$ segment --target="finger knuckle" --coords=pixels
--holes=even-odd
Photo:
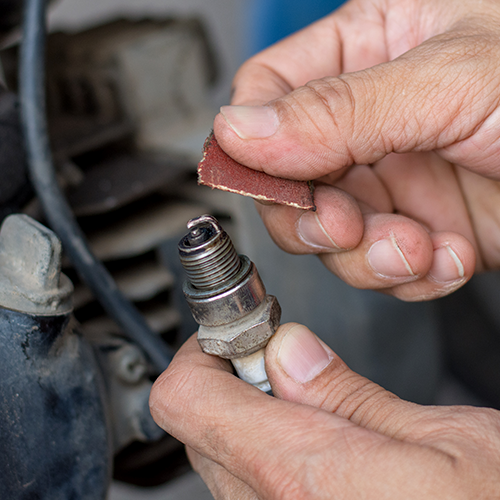
[[[286,98],[276,104],[283,107],[282,111],[296,130],[300,130],[300,135],[297,139],[304,144],[314,144],[316,156],[334,156],[338,164],[349,165],[353,163],[352,156],[347,146],[347,139],[352,132],[353,114],[356,106],[354,99],[346,85],[339,79],[324,78],[320,80],[314,80],[297,89]]]
[[[354,74],[329,77],[311,81],[293,93],[294,100],[291,106],[298,120],[308,120],[302,130],[311,130],[315,145],[320,141],[320,145],[329,150],[342,165],[360,164],[375,161],[393,150],[393,145],[381,131],[385,129],[389,113],[393,112],[392,104],[393,100],[388,90],[391,86],[387,79],[392,75],[384,73],[384,80],[387,85],[380,86],[381,70],[373,69]]]
[[[466,426],[474,433],[479,435],[476,437],[482,437],[486,440],[489,440],[491,436],[500,435],[500,412],[496,410],[487,408],[469,408],[464,416],[468,425]]]

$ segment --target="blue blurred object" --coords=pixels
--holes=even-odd
[[[306,2],[302,0],[254,0],[250,5],[250,20],[249,45],[250,55],[259,51],[328,14],[343,4],[345,0],[310,0]]]

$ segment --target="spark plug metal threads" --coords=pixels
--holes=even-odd
[[[179,243],[179,253],[181,261],[189,280],[194,287],[201,290],[210,290],[225,283],[236,275],[241,266],[241,262],[229,237],[221,228],[215,218],[205,215],[189,221],[187,225],[190,231]]]
[[[265,288],[254,264],[245,256],[238,256],[230,239],[214,217],[207,214],[189,221],[188,226],[190,232],[181,239],[178,247],[181,262],[189,278],[184,285],[184,293],[193,315],[199,325],[198,340],[204,352],[231,360],[241,378],[265,391],[271,390],[264,367],[264,348],[278,327],[281,315],[281,309],[276,298],[266,294]]]

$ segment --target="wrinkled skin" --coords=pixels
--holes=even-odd
[[[228,361],[202,353],[194,336],[181,348],[170,367],[156,382],[150,399],[152,414],[159,425],[186,444],[191,462],[210,488],[216,499],[247,500],[353,500],[364,499],[487,500],[500,498],[500,415],[496,410],[465,407],[425,407],[403,401],[374,383],[353,372],[327,346],[322,346],[330,362],[320,373],[307,382],[297,381],[285,371],[284,346],[287,341],[294,353],[315,353],[319,343],[304,327],[288,324],[280,327],[266,349],[266,367],[276,399],[233,376]],[[303,367],[304,359],[294,359],[288,348],[288,363]]]
[[[215,133],[222,148],[241,163],[277,176],[316,181],[320,186],[316,194],[317,216],[281,206],[258,206],[262,217],[275,243],[291,253],[319,253],[324,265],[354,287],[381,289],[404,300],[422,300],[445,295],[463,285],[475,270],[498,269],[500,262],[499,243],[500,193],[497,182],[500,177],[500,69],[499,61],[500,6],[497,1],[453,0],[361,0],[348,3],[343,9],[250,59],[235,76],[233,104],[268,104],[280,119],[277,131],[267,139],[241,139],[227,121],[230,110],[215,117]],[[379,273],[370,266],[369,252],[375,242],[389,239],[405,259],[404,265],[394,259]],[[316,234],[306,242],[298,233],[300,218],[309,218],[307,235]],[[463,268],[453,274],[453,264],[441,249],[451,249]]]
[[[462,286],[477,271],[499,268],[500,172],[500,2],[492,0],[353,0],[330,16],[248,60],[236,74],[232,104],[251,108],[224,107],[213,125],[221,147],[242,164],[286,178],[316,180],[316,214],[276,205],[257,205],[260,213],[274,241],[289,253],[317,253],[327,268],[355,287],[378,289],[405,300],[424,300],[443,296]],[[272,398],[234,377],[227,362],[202,353],[194,337],[183,346],[166,372],[157,380],[151,395],[151,411],[158,424],[186,444],[190,459],[218,499],[264,499],[277,500],[322,499],[500,499],[500,415],[496,410],[461,407],[424,407],[405,402],[352,371],[305,327],[290,324],[281,326],[266,349],[266,367],[276,398]]]

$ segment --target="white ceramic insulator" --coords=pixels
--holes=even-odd
[[[263,391],[266,392],[272,390],[265,370],[265,364],[264,357],[265,349],[262,349],[248,356],[231,360],[239,377],[243,380],[253,385]]]

